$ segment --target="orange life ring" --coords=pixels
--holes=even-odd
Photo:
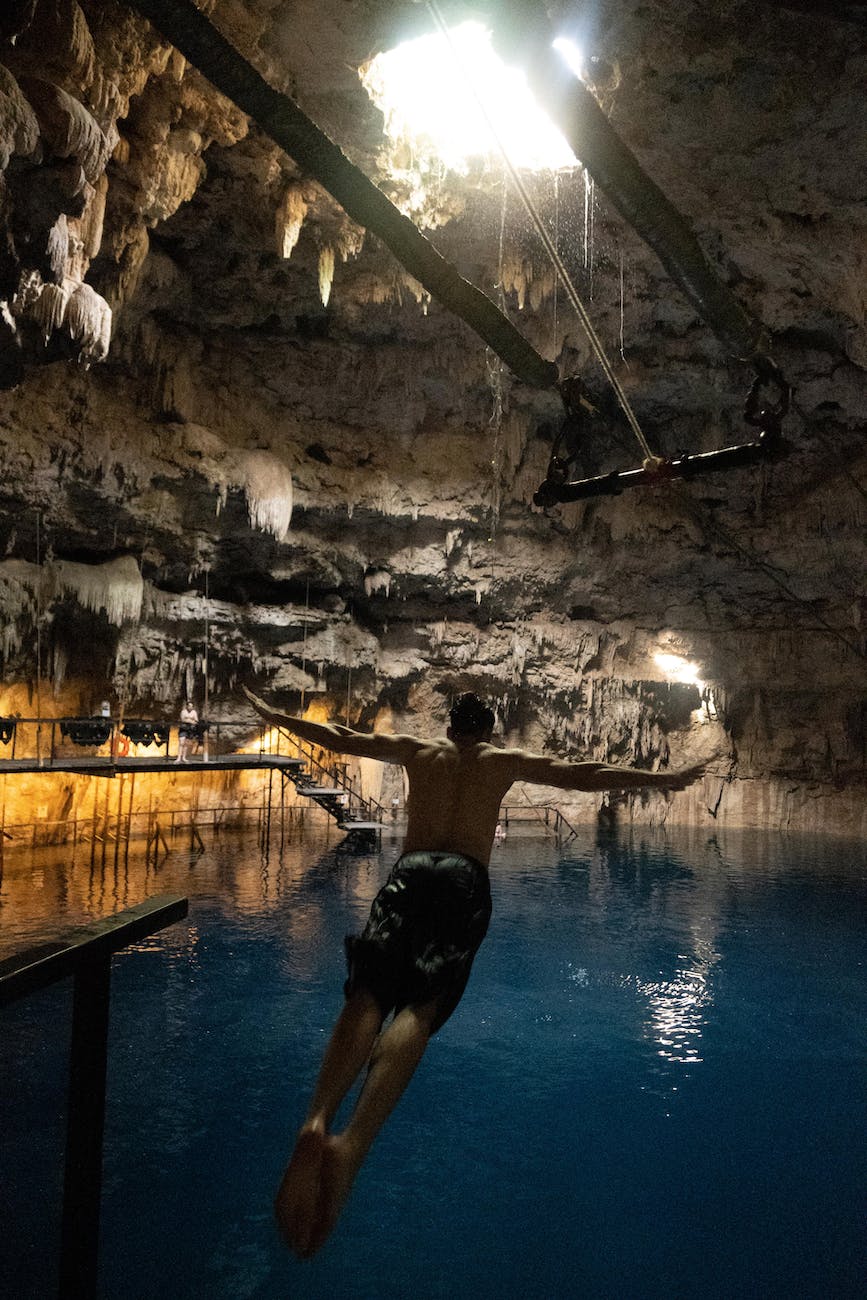
[[[116,738],[115,752],[117,756],[124,757],[128,755],[130,748],[130,738],[124,734],[118,734]]]

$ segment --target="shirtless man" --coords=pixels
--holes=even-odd
[[[682,790],[701,776],[705,763],[678,771],[656,772],[619,768],[596,762],[569,762],[516,749],[499,749],[490,744],[495,715],[473,694],[462,695],[451,710],[446,738],[420,739],[407,735],[357,732],[345,726],[315,723],[278,712],[247,690],[247,697],[266,721],[325,749],[404,766],[408,775],[407,828],[403,852],[373,904],[363,936],[346,940],[349,973],[345,988],[346,999],[327,1047],[310,1106],[276,1197],[275,1212],[281,1235],[300,1258],[311,1257],[328,1238],[373,1140],[409,1082],[433,1032],[439,1029],[460,1001],[477,950],[487,930],[491,904],[487,869],[502,799],[516,780],[580,791],[625,790],[639,788]],[[341,1134],[328,1132],[334,1116],[353,1082],[369,1062],[368,1074],[352,1116]],[[392,1011],[395,1017],[383,1031],[384,1020]]]

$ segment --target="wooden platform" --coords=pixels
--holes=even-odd
[[[55,756],[52,762],[47,760],[41,765],[33,758],[0,760],[0,773],[61,773],[113,777],[120,774],[146,772],[172,772],[191,773],[213,771],[272,770],[292,772],[304,769],[303,760],[283,755],[261,754],[229,754],[211,757],[207,761],[198,755],[183,764],[164,756],[152,757],[128,757],[94,756],[80,758]]]

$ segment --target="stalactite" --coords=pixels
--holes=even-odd
[[[38,297],[35,301],[30,314],[40,327],[46,344],[54,331],[60,328],[65,317],[69,296],[69,290],[66,284],[58,285],[49,283],[44,284]]]
[[[555,271],[550,266],[536,267],[532,259],[512,250],[504,253],[501,275],[501,288],[504,293],[515,293],[519,310],[523,310],[528,303],[533,310],[538,312],[546,300],[553,295],[556,279]]]
[[[447,619],[443,619],[442,621],[435,624],[429,629],[429,649],[434,653],[440,650],[444,642],[448,625]]]
[[[108,303],[89,285],[69,282],[71,286],[64,319],[64,323],[71,337],[81,344],[80,358],[86,365],[103,360],[108,354],[111,339],[112,313]]]
[[[308,205],[304,198],[302,186],[292,183],[287,189],[279,203],[275,217],[275,231],[278,255],[285,259],[289,259],[299,239],[302,227],[308,211]]]
[[[92,82],[95,74],[96,54],[93,39],[84,14],[80,6],[73,1],[68,7],[68,11],[71,27],[68,37],[69,57],[76,71],[77,76],[83,86],[89,86]]]
[[[392,576],[388,571],[382,570],[376,570],[369,573],[364,576],[364,586],[365,594],[369,597],[375,595],[382,590],[387,598],[390,594],[390,590],[392,581]]]
[[[29,639],[35,626],[40,602],[38,595],[43,579],[43,573],[41,567],[23,560],[7,559],[0,562],[0,639],[4,664],[19,653],[25,643],[25,637]]]
[[[81,103],[59,87],[46,80],[30,76],[21,78],[20,85],[36,115],[41,133],[47,144],[51,154],[58,158],[76,158],[80,163],[87,181],[93,183],[104,170],[115,140],[109,140],[92,115]]]
[[[271,533],[282,542],[287,536],[291,521],[293,505],[293,486],[290,472],[283,462],[270,452],[263,450],[254,450],[241,453],[240,462],[242,486],[246,496],[250,521],[254,527]]]
[[[12,316],[24,316],[38,323],[46,343],[55,330],[65,328],[73,340],[79,344],[79,359],[86,365],[103,360],[109,352],[112,322],[111,309],[102,297],[89,286],[66,276],[59,285],[44,282],[37,271],[27,271],[22,274],[17,293],[12,302]]]
[[[130,621],[137,621],[141,615],[144,585],[141,573],[134,556],[123,556],[100,565],[89,565],[68,561],[56,561],[51,568],[51,576],[59,590],[70,592],[82,607],[94,612],[104,612],[109,622],[117,626]]]
[[[410,295],[415,302],[421,305],[423,312],[426,316],[432,295],[413,277],[400,267],[396,267],[387,275],[368,276],[356,282],[354,295],[358,301],[378,305],[396,304],[403,305],[406,292]]]
[[[108,191],[108,178],[104,173],[91,188],[85,211],[80,218],[67,220],[70,233],[80,243],[80,254],[85,264],[80,267],[73,267],[71,272],[81,278],[86,274],[90,261],[96,257],[101,247],[106,202]]]
[[[511,644],[511,679],[514,685],[520,685],[524,672],[527,653],[527,647],[517,632],[513,636]]]
[[[0,65],[0,171],[5,171],[13,155],[27,157],[35,151],[39,142],[39,125],[35,114],[14,77],[4,66]]]
[[[363,249],[366,233],[363,227],[347,220],[343,223],[338,232],[335,241],[336,250],[342,262],[347,262],[350,257],[357,257]]]
[[[334,274],[335,264],[334,248],[327,246],[321,249],[319,256],[318,271],[320,296],[323,306],[327,306],[330,297]]]
[[[61,213],[49,232],[46,252],[50,270],[50,278],[59,283],[68,272],[70,241],[70,230],[66,215]]]
[[[40,75],[56,75],[59,81],[66,79],[86,90],[94,80],[96,65],[96,51],[88,23],[80,4],[75,0],[29,0],[29,4],[10,4],[6,7],[29,12],[16,41],[16,56],[27,66],[34,66],[40,70]]]

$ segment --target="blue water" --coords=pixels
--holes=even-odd
[[[196,859],[174,853],[160,870],[43,861],[36,871],[8,868],[0,892],[3,950],[161,892],[189,892],[191,917],[114,960],[100,1287],[109,1298],[421,1300],[503,1297],[856,1297],[867,1293],[862,1238],[865,1202],[865,849],[856,843],[744,835],[599,838],[590,833],[561,851],[545,840],[511,840],[497,849],[492,869],[495,915],[464,1000],[432,1044],[410,1088],[372,1150],[333,1239],[315,1260],[300,1264],[282,1249],[271,1223],[271,1201],[341,996],[343,933],[358,929],[398,850],[354,858],[310,840],[263,864],[257,846],[236,841]],[[53,1294],[70,990],[58,987],[2,1016],[2,1292],[19,1300]]]

